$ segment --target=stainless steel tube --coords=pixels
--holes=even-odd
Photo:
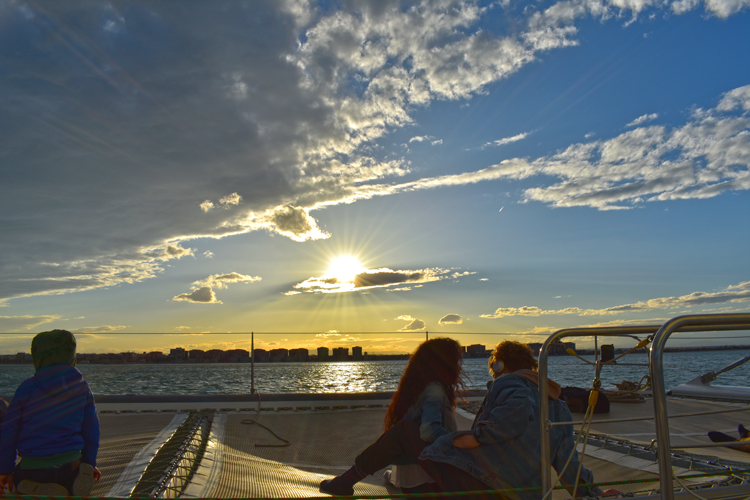
[[[674,496],[668,418],[666,404],[666,392],[663,374],[663,353],[666,342],[673,332],[680,331],[717,331],[750,329],[750,313],[736,314],[692,315],[676,317],[663,324],[654,337],[650,350],[650,368],[657,440],[657,446],[662,498],[668,500],[673,500]]]
[[[644,326],[585,328],[564,329],[556,332],[546,339],[540,350],[538,358],[538,362],[540,401],[540,448],[541,474],[543,494],[547,493],[552,486],[550,456],[550,445],[548,424],[549,420],[549,410],[548,397],[549,393],[548,380],[548,365],[549,345],[565,337],[576,336],[628,336],[640,334],[653,334],[659,329],[659,325],[647,325]]]

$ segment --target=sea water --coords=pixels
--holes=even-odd
[[[134,364],[104,365],[86,364],[77,366],[95,394],[135,394],[140,395],[163,394],[245,394],[251,391],[251,367],[250,363],[232,364],[186,364]],[[255,388],[262,393],[295,393],[382,392],[395,390],[406,365],[406,360],[376,361],[283,363],[255,363]],[[667,390],[707,372],[718,370],[729,364],[750,354],[750,350],[664,353],[664,377]],[[562,385],[590,388],[594,375],[594,367],[570,356],[549,356],[548,376]],[[627,380],[637,382],[648,373],[646,353],[628,355],[615,365],[603,367],[601,377],[603,389],[615,389],[614,384]],[[29,365],[0,365],[0,396],[11,397],[22,380],[33,375],[33,367]],[[463,361],[467,389],[485,389],[490,378],[486,358],[468,358]],[[750,385],[750,362],[719,376],[714,385]],[[583,356],[590,361],[594,356]]]

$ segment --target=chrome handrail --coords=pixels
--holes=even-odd
[[[670,455],[670,442],[666,401],[666,393],[663,375],[663,354],[664,346],[672,333],[689,330],[710,331],[744,330],[750,328],[750,313],[741,313],[737,314],[724,314],[690,315],[676,317],[664,323],[654,337],[650,350],[650,369],[657,441],[657,451],[664,451],[658,455],[662,499],[673,500],[674,496],[672,476],[672,467]]]
[[[543,494],[549,491],[552,486],[551,474],[549,428],[549,409],[548,400],[549,390],[547,372],[547,361],[550,345],[564,337],[579,336],[630,336],[640,334],[650,335],[656,333],[661,325],[646,325],[644,326],[606,327],[584,328],[574,328],[560,330],[549,336],[540,349],[538,360],[540,403],[541,471],[542,487]]]
[[[548,337],[540,349],[538,360],[540,385],[540,447],[541,475],[543,492],[548,492],[552,485],[551,474],[549,431],[550,427],[548,399],[549,391],[547,373],[549,349],[551,344],[565,337],[630,336],[640,334],[655,335],[649,353],[649,371],[651,379],[658,449],[668,451],[658,455],[659,469],[661,477],[662,498],[673,500],[674,496],[667,412],[662,360],[664,345],[671,334],[675,332],[750,330],[750,312],[737,314],[720,314],[690,315],[673,318],[662,325],[654,325],[611,327],[577,328],[559,330]]]

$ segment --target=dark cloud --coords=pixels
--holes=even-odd
[[[184,294],[176,296],[172,299],[175,301],[185,301],[194,303],[211,304],[221,304],[221,301],[217,300],[216,296],[211,287],[205,286],[197,289],[189,294]]]
[[[439,320],[439,324],[443,325],[446,324],[461,324],[463,323],[463,319],[460,315],[456,314],[447,314]]]
[[[404,272],[392,272],[387,271],[383,272],[372,272],[357,274],[354,281],[355,288],[363,287],[384,286],[403,283],[414,282],[419,282],[424,277],[423,273],[419,272],[406,273]]]
[[[427,327],[426,326],[425,322],[419,319],[414,319],[407,325],[403,328],[398,331],[416,331],[423,330]]]

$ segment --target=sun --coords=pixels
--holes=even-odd
[[[356,275],[366,270],[355,257],[349,255],[336,257],[332,260],[326,275],[335,278],[339,282],[352,282]]]

